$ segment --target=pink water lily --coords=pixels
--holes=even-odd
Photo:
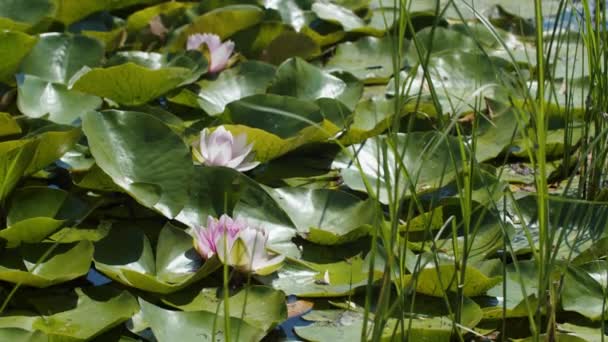
[[[267,275],[280,268],[285,256],[271,254],[266,249],[266,245],[268,240],[268,236],[264,230],[260,228],[252,227],[243,220],[238,218],[234,220],[226,215],[222,215],[219,220],[208,216],[207,227],[196,227],[194,237],[195,247],[198,252],[205,260],[217,255],[220,261],[243,272],[252,272],[259,275]]]
[[[254,160],[254,155],[252,152],[253,144],[247,144],[247,137],[245,133],[234,137],[231,132],[220,126],[212,132],[207,128],[200,132],[200,139],[193,144],[195,158],[201,163],[208,166],[223,166],[232,168],[242,172],[250,170],[260,164]]]
[[[215,73],[224,69],[227,65],[235,46],[234,42],[229,40],[223,43],[221,42],[220,37],[214,34],[209,34],[194,34],[189,36],[187,40],[187,50],[198,50],[203,43],[208,47],[210,63],[209,68],[209,73]]]

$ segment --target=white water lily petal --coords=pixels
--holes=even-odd
[[[201,131],[198,143],[192,144],[195,150],[194,155],[197,160],[204,165],[213,166],[222,166],[232,168],[242,172],[250,170],[256,167],[260,163],[254,161],[254,157],[251,152],[253,148],[253,144],[247,145],[247,136],[244,134],[234,137],[231,132],[220,126],[212,132],[207,128]]]
[[[268,235],[264,230],[257,228],[250,227],[244,220],[238,219],[234,220],[225,214],[218,220],[209,217],[207,223],[207,228],[196,227],[194,237],[196,249],[203,258],[208,259],[216,254],[221,262],[233,267],[239,271],[255,273],[261,275],[266,275],[271,273],[280,268],[284,259],[284,256],[269,253],[266,249],[266,244],[268,240]]]
[[[217,48],[213,50],[210,47],[210,56],[211,62],[209,68],[209,73],[215,73],[220,71],[224,69],[227,65],[235,46],[234,42],[230,41],[227,41]]]
[[[194,50],[199,49],[202,44],[206,45],[208,49],[210,62],[209,67],[209,73],[215,73],[224,69],[227,65],[231,55],[233,53],[235,45],[232,41],[221,42],[220,37],[214,34],[209,34],[194,34],[189,36],[187,42],[187,50]]]

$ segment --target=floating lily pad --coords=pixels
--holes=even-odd
[[[275,68],[271,65],[265,63],[253,61],[249,61],[221,73],[216,80],[202,80],[197,83],[200,88],[196,100],[199,106],[206,112],[211,115],[216,115],[222,113],[225,109],[226,105],[232,102],[251,95],[265,93],[267,88],[275,73]]]
[[[295,257],[300,256],[297,247],[290,241],[296,234],[295,228],[287,215],[261,185],[236,170],[222,167],[196,167],[194,175],[188,185],[190,195],[187,203],[181,212],[175,218],[191,227],[206,225],[208,216],[218,217],[225,213],[231,213],[235,217],[240,217],[246,219],[248,223],[265,230],[268,234],[268,247],[275,251]]]
[[[335,55],[330,58],[325,67],[329,71],[341,70],[349,72],[367,84],[381,83],[387,83],[389,79],[394,73],[393,58],[393,45],[396,43],[392,37],[388,36],[383,38],[367,37],[362,38],[353,42],[346,42],[338,45]],[[400,68],[405,66],[405,60],[398,67]]]
[[[181,85],[194,82],[207,69],[207,62],[200,53],[194,52],[174,57],[170,60],[166,60],[162,55],[154,53],[145,53],[125,53],[116,57],[114,62],[121,61],[125,63],[103,68],[94,68],[90,70],[84,70],[77,77],[71,81],[71,88],[86,93],[108,98],[116,102],[127,105],[141,105]]]
[[[353,241],[367,234],[369,225],[373,222],[374,214],[373,204],[341,191],[325,189],[283,188],[274,189],[271,193],[281,207],[285,210],[297,227],[300,235],[312,242],[324,245],[340,244]]]
[[[18,83],[18,107],[25,114],[32,117],[41,117],[48,114],[48,118],[52,121],[65,124],[71,123],[86,111],[93,110],[101,106],[101,98],[68,89],[68,84],[71,77],[84,67],[93,67],[99,65],[104,53],[104,47],[98,40],[79,35],[48,33],[42,35],[27,57],[22,61],[21,72],[25,74],[24,79]]]
[[[1,252],[0,265],[0,279],[8,282],[37,287],[46,287],[68,281],[84,275],[88,272],[92,260],[93,252],[93,246],[91,242],[87,241],[82,241],[77,243],[56,245],[52,243],[24,244],[16,248],[5,249]],[[48,255],[44,255],[48,250],[52,251]]]
[[[0,30],[27,31],[38,25],[44,26],[43,22],[48,22],[55,9],[55,3],[51,0],[33,0],[30,2],[16,2],[12,0],[4,0],[0,2]]]
[[[142,4],[149,4],[157,2],[159,0],[125,0],[121,1],[103,0],[81,0],[77,1],[71,0],[61,0],[57,2],[58,4],[58,9],[55,18],[66,25],[68,25],[88,16],[93,13],[105,10],[112,10]]]
[[[260,278],[262,282],[282,291],[289,295],[295,295],[301,297],[331,297],[346,296],[352,294],[357,288],[366,286],[369,278],[369,260],[357,256],[346,261],[326,264],[298,261],[287,262],[275,275]],[[380,279],[382,272],[378,271],[374,271],[372,278],[374,281]]]
[[[346,89],[346,85],[342,80],[319,69],[299,58],[294,58],[288,60],[281,64],[277,70],[276,75],[268,90],[271,93],[282,95],[295,97],[307,100],[315,100],[319,98],[338,98],[343,94]]]
[[[237,293],[229,297],[229,306],[231,317],[238,318],[251,325],[259,328],[267,332],[282,322],[287,318],[287,308],[285,302],[285,294],[282,292],[269,287],[256,285],[243,288]],[[206,311],[212,313],[224,313],[223,296],[220,288],[206,288],[200,289],[196,288],[188,289],[166,296],[162,301],[169,305],[188,312],[195,311]]]
[[[112,178],[114,182],[147,207],[154,207],[165,215],[172,218],[180,212],[187,202],[187,190],[184,186],[192,176],[193,169],[190,151],[183,141],[164,123],[150,114],[110,110],[101,113],[93,112],[87,113],[83,119],[83,129],[89,141],[91,152],[100,168]]]
[[[14,247],[23,242],[28,243],[35,243],[41,241],[50,234],[61,227],[66,222],[73,221],[82,217],[86,214],[89,208],[86,204],[80,201],[74,196],[63,190],[43,187],[29,187],[17,190],[12,197],[9,205],[6,220],[8,226],[4,229],[0,231],[0,238],[5,239],[10,247]]]
[[[389,191],[396,191],[401,194],[411,195],[413,189],[417,193],[433,191],[445,185],[454,178],[461,158],[457,139],[432,132],[413,132],[408,134],[400,133],[395,136],[395,146],[389,145],[389,138],[385,136],[379,136],[369,139],[361,144],[349,147],[349,152],[354,154],[361,166],[363,175],[359,170],[355,161],[345,152],[340,152],[331,167],[339,169],[346,185],[355,190],[367,192],[363,176],[370,185],[372,190],[379,189],[379,193],[374,195],[383,203],[389,203]],[[403,166],[399,165],[395,168],[395,160],[403,160]],[[397,173],[400,174],[398,184],[393,184]],[[386,171],[382,166],[388,166]]]
[[[80,130],[73,127],[46,125],[43,132],[37,134],[33,134],[25,139],[0,142],[0,200],[6,197],[16,185],[21,177],[31,174],[41,169],[54,161],[62,155],[74,145],[81,134]]]
[[[139,310],[138,302],[130,293],[109,288],[77,288],[72,292],[58,295],[46,294],[32,296],[28,299],[39,309],[40,313],[33,315],[15,315],[0,317],[0,337],[6,336],[8,329],[13,328],[12,336],[23,336],[23,341],[49,341],[53,339],[75,341],[89,340],[126,321]],[[91,319],[92,315],[96,319]]]
[[[226,108],[226,112],[232,124],[224,126],[234,134],[246,133],[249,141],[254,141],[253,149],[256,154],[256,159],[260,161],[267,161],[277,157],[308,143],[324,141],[337,133],[338,129],[335,125],[324,119],[320,109],[314,102],[300,100],[292,97],[273,95],[255,95],[230,103]]]
[[[307,340],[314,341],[318,341],[328,339],[339,341],[346,340],[360,340],[363,328],[364,314],[360,312],[340,310],[324,310],[320,311],[316,311],[304,316],[304,319],[313,321],[313,325],[298,327],[295,328],[297,335]],[[397,328],[399,324],[397,319],[389,319],[386,326],[382,329],[382,339],[405,339],[415,341],[449,341],[452,331],[452,321],[447,317],[433,317],[429,318],[412,318],[404,319],[407,326],[404,330]],[[370,320],[367,325],[367,330],[370,334],[373,330],[373,321]],[[405,331],[406,337],[400,334]]]
[[[23,59],[30,51],[37,41],[37,37],[30,36],[24,33],[7,31],[2,31],[0,34],[0,50],[5,51],[5,54],[3,58],[3,63],[0,67],[0,82],[11,84],[15,83],[15,74],[18,70],[20,64]]]
[[[95,244],[95,253],[94,258],[96,269],[113,279],[126,285],[148,291],[159,293],[170,293],[181,289],[194,282],[203,278],[217,269],[221,265],[215,257],[203,263],[200,257],[193,247],[193,238],[185,232],[168,224],[160,232],[156,248],[153,250],[149,239],[142,230],[135,227],[123,226],[113,228],[107,236]]]
[[[187,312],[166,310],[144,301],[140,298],[140,303],[143,315],[143,319],[150,327],[156,338],[159,342],[169,342],[175,339],[186,342],[192,342],[204,340],[221,341],[227,340],[229,335],[230,340],[260,341],[264,336],[264,331],[237,318],[230,317],[230,332],[223,331],[224,318],[214,313],[206,311],[193,311]],[[172,322],[172,324],[167,324],[167,322]]]

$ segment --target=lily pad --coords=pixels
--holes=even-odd
[[[121,61],[125,63],[102,68],[95,68],[88,70],[83,70],[75,79],[71,80],[71,88],[86,93],[108,98],[118,103],[132,106],[144,104],[157,97],[181,85],[194,82],[207,69],[207,62],[200,53],[196,51],[177,56],[168,61],[162,55],[154,53],[124,53],[116,57],[114,62]]]
[[[32,75],[49,82],[67,85],[70,79],[79,71],[84,67],[94,67],[100,64],[104,54],[104,47],[98,40],[79,35],[56,33],[46,33],[41,35],[35,46],[23,61],[21,65],[21,72],[28,75]]]
[[[0,265],[0,280],[29,286],[40,287],[46,287],[68,281],[84,275],[88,272],[92,260],[93,252],[93,246],[91,242],[87,241],[82,241],[77,243],[56,245],[52,243],[24,244],[17,248],[5,249],[1,252]],[[52,252],[45,256],[45,252],[49,250]]]
[[[22,330],[21,336],[30,336],[21,341],[48,341],[55,340],[78,341],[89,340],[126,321],[139,310],[138,302],[130,293],[109,288],[89,288],[85,289],[77,288],[73,291],[66,294],[45,296],[36,295],[28,299],[39,309],[40,314],[34,315],[15,315],[0,317],[0,336],[4,336],[6,330],[12,328]],[[91,319],[92,315],[96,319]]]
[[[254,95],[228,104],[225,113],[229,118],[232,124],[224,126],[234,134],[246,133],[249,140],[255,142],[253,148],[256,154],[256,159],[260,161],[267,161],[277,157],[308,143],[318,142],[327,140],[337,132],[338,128],[330,122],[324,119],[320,109],[314,102],[300,100],[292,97],[273,95]]]
[[[364,314],[360,312],[339,310],[323,310],[321,311],[316,311],[304,316],[304,319],[314,321],[312,325],[297,327],[295,329],[297,335],[309,341],[333,340],[337,341],[360,340],[364,321]],[[408,327],[403,330],[397,327],[399,323],[398,319],[392,318],[388,320],[387,325],[383,328],[381,338],[386,340],[397,339],[405,339],[413,341],[449,341],[451,336],[453,323],[448,317],[431,317],[429,318],[406,318],[404,323]],[[367,325],[367,330],[370,334],[373,330],[373,322],[370,320]],[[406,337],[400,334],[405,331]]]
[[[282,209],[260,184],[239,172],[230,168],[218,167],[196,167],[191,181],[188,185],[190,195],[187,203],[181,212],[174,218],[191,227],[202,226],[206,223],[208,216],[218,217],[225,213],[231,214],[235,217],[241,217],[251,224],[265,230],[268,234],[268,247],[274,251],[295,257],[299,255],[298,248],[290,241],[297,233],[287,214]]]
[[[38,134],[32,134],[23,139],[0,142],[0,200],[6,197],[16,185],[21,177],[32,174],[46,166],[54,161],[70,149],[76,142],[81,134],[80,130],[76,128],[63,126],[45,125],[43,122],[44,127],[43,131]]]
[[[243,288],[237,293],[229,297],[229,306],[231,317],[238,318],[251,325],[259,328],[267,332],[282,322],[287,318],[287,308],[285,302],[285,293],[265,286],[254,285]],[[206,288],[200,289],[196,288],[191,288],[166,296],[163,300],[166,304],[184,311],[206,311],[212,313],[224,313],[223,296],[220,288]]]
[[[0,82],[11,84],[15,83],[15,74],[18,70],[20,64],[23,59],[30,51],[37,42],[37,38],[20,32],[2,31],[0,34],[0,50],[5,51],[4,59],[3,63],[0,67]]]
[[[353,42],[346,42],[338,45],[335,54],[328,61],[325,68],[330,71],[340,70],[349,72],[367,84],[386,84],[394,72],[393,61],[393,45],[396,43],[392,37],[388,36],[383,38],[365,37]],[[404,60],[402,62],[398,69],[406,65]],[[406,45],[404,43],[404,51]]]
[[[249,61],[221,73],[216,80],[202,80],[196,84],[200,87],[197,96],[197,104],[210,115],[215,115],[223,113],[226,106],[230,103],[248,96],[252,95],[265,93],[267,88],[275,73],[275,68],[271,65],[265,63],[253,61]]]
[[[355,13],[348,9],[333,3],[327,2],[315,2],[310,9],[320,18],[327,21],[341,25],[345,31],[354,31],[365,26],[364,20],[357,16]]]
[[[369,259],[363,259],[359,256],[355,256],[347,261],[343,261],[327,264],[315,263],[304,261],[295,261],[287,262],[275,275],[259,278],[262,282],[282,291],[289,295],[295,295],[299,297],[308,297],[317,298],[346,296],[354,293],[357,288],[366,286],[369,278]],[[381,278],[383,272],[375,270],[371,278],[375,281]]]
[[[268,89],[269,93],[294,97],[307,100],[315,100],[319,98],[338,98],[346,91],[346,85],[342,80],[319,69],[299,58],[294,58],[288,60],[281,64],[277,70],[275,78]]]
[[[562,293],[561,298],[562,306],[564,310],[576,312],[594,321],[602,320],[606,316],[606,311],[604,303],[604,289],[596,280],[583,269],[575,266],[569,266],[565,273]]]
[[[309,241],[323,245],[332,245],[350,242],[368,234],[368,227],[373,222],[374,214],[373,204],[341,191],[325,189],[282,188],[274,189],[271,193],[281,207],[285,210],[297,227],[299,234]]]
[[[230,317],[230,332],[223,331],[224,318],[214,313],[206,311],[193,311],[187,312],[166,310],[144,301],[140,298],[140,303],[143,315],[143,319],[151,328],[154,335],[159,342],[168,342],[177,339],[184,342],[215,341],[224,341],[228,339],[227,334],[231,341],[241,340],[248,341],[260,341],[264,336],[264,331],[237,318]],[[172,322],[172,324],[167,324],[167,322]]]
[[[83,119],[83,129],[89,141],[91,152],[100,168],[113,179],[113,181],[145,206],[152,207],[171,218],[178,214],[186,204],[188,193],[184,186],[192,176],[193,170],[190,151],[181,139],[163,122],[151,115],[143,113],[109,110],[100,113],[94,112],[87,113]]]
[[[30,2],[16,2],[12,0],[4,0],[0,2],[0,30],[5,30],[24,31],[29,30],[45,21],[48,22],[55,9],[55,3],[51,0],[34,0]]]
[[[70,124],[80,117],[83,113],[96,109],[101,106],[102,102],[101,98],[76,91],[71,91],[65,85],[57,83],[50,83],[40,78],[30,75],[25,75],[23,81],[19,82],[18,93],[18,103],[19,109],[25,114],[33,118],[44,117],[54,122],[65,124]]]
[[[6,219],[7,227],[0,231],[0,238],[5,239],[9,247],[14,247],[23,242],[28,243],[34,243],[42,241],[47,236],[63,226],[64,222],[71,222],[82,217],[87,214],[88,206],[70,194],[63,190],[43,187],[29,187],[17,190],[11,198]]]
[[[367,191],[364,179],[371,185],[371,189],[380,189],[375,195],[381,203],[389,204],[389,194],[391,190],[407,196],[411,195],[413,190],[417,193],[433,191],[445,185],[455,177],[461,157],[458,148],[458,142],[454,137],[444,136],[435,132],[413,132],[411,133],[400,133],[395,136],[394,142],[387,136],[379,136],[369,139],[363,143],[349,147],[349,152],[354,154],[361,166],[362,174],[358,168],[356,162],[345,152],[340,152],[332,164],[332,168],[339,169],[346,185],[357,191]],[[400,174],[398,184],[393,184],[396,174]],[[396,160],[402,160],[402,165],[395,166]],[[388,166],[386,171],[382,166]]]
[[[112,10],[142,4],[149,4],[157,2],[159,0],[125,0],[121,1],[103,0],[57,0],[57,5],[58,9],[55,18],[64,24],[68,25],[88,16],[93,13],[105,10]]]
[[[203,278],[217,269],[221,265],[215,257],[203,263],[200,257],[193,247],[193,238],[185,232],[168,224],[160,232],[155,250],[153,250],[149,239],[139,228],[127,226],[114,227],[106,237],[95,244],[95,253],[94,258],[96,269],[113,279],[128,286],[156,293],[170,293],[181,289],[194,282]]]
[[[52,33],[47,33],[42,35],[27,57],[22,61],[21,72],[25,74],[23,80],[18,83],[18,107],[25,114],[32,117],[41,117],[48,114],[48,118],[52,121],[65,124],[71,123],[86,111],[98,108],[101,104],[101,98],[68,89],[68,84],[71,77],[84,67],[93,67],[99,65],[104,54],[104,47],[98,40],[79,35]]]

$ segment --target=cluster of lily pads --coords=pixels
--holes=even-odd
[[[146,0],[0,0],[0,267],[0,341],[189,341],[212,340],[251,341],[297,338],[314,341],[359,341],[363,327],[373,330],[373,310],[365,314],[366,301],[378,297],[368,288],[411,294],[381,330],[381,338],[416,341],[448,341],[457,335],[490,336],[507,322],[517,327],[501,333],[517,338],[530,336],[528,320],[537,308],[537,266],[532,257],[537,243],[535,199],[531,193],[535,170],[528,158],[533,144],[524,92],[534,88],[535,50],[529,18],[533,4],[525,1],[408,1],[409,26],[398,39],[398,12],[393,3],[374,0],[297,1],[293,0],[207,0],[199,2]],[[555,276],[561,283],[557,304],[559,338],[596,342],[605,312],[608,209],[602,203],[551,199],[551,228],[561,241],[554,251]],[[585,57],[572,53],[584,45],[571,32],[550,65],[553,89],[548,96],[549,128],[547,143],[553,192],[564,188],[563,180],[584,130],[582,110],[589,78]],[[399,246],[393,251],[385,245],[389,213],[395,194],[405,202],[398,225]],[[472,183],[472,216],[463,216],[459,188],[469,159],[475,159]],[[464,247],[469,251],[466,272],[461,272],[458,257]],[[230,267],[228,297],[224,292],[224,266]],[[546,0],[547,15],[558,9],[559,1]],[[462,240],[464,222],[473,239]],[[450,303],[458,303],[458,323]]]

